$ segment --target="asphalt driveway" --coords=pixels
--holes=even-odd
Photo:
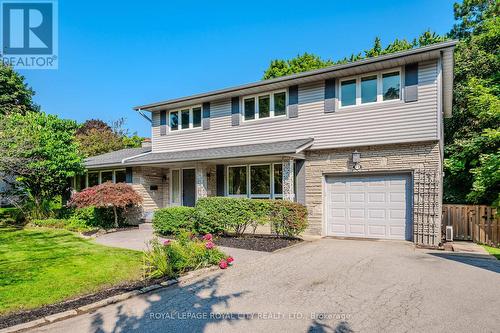
[[[323,239],[312,243],[307,243],[236,265],[225,271],[218,271],[167,289],[133,298],[101,309],[97,311],[39,328],[37,332],[181,332],[352,332],[407,332],[411,331],[426,332],[492,332],[498,330],[500,301],[500,261],[433,251],[419,250],[409,243],[400,242]]]

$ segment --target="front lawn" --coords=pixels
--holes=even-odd
[[[41,228],[33,229],[18,229],[0,226],[0,315],[4,315],[10,312],[34,308],[53,303],[59,302],[76,296],[95,292],[113,285],[139,280],[141,278],[142,252],[101,246],[67,231]]]
[[[500,248],[491,247],[486,245],[483,245],[483,246],[490,254],[494,256],[499,260],[500,260]]]

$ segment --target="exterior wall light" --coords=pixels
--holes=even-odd
[[[356,170],[360,170],[361,168],[360,161],[361,163],[361,155],[356,149],[352,154],[353,169]]]

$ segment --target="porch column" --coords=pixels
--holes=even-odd
[[[282,166],[283,198],[285,200],[291,201],[295,201],[294,182],[294,159],[286,157],[282,161]]]
[[[195,169],[196,171],[196,189],[197,199],[205,197],[209,196],[208,195],[208,186],[207,173],[208,169],[206,165],[202,164],[197,164]]]

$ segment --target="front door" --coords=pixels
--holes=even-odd
[[[182,176],[182,202],[183,206],[194,207],[196,198],[195,173],[195,169],[183,169]]]

